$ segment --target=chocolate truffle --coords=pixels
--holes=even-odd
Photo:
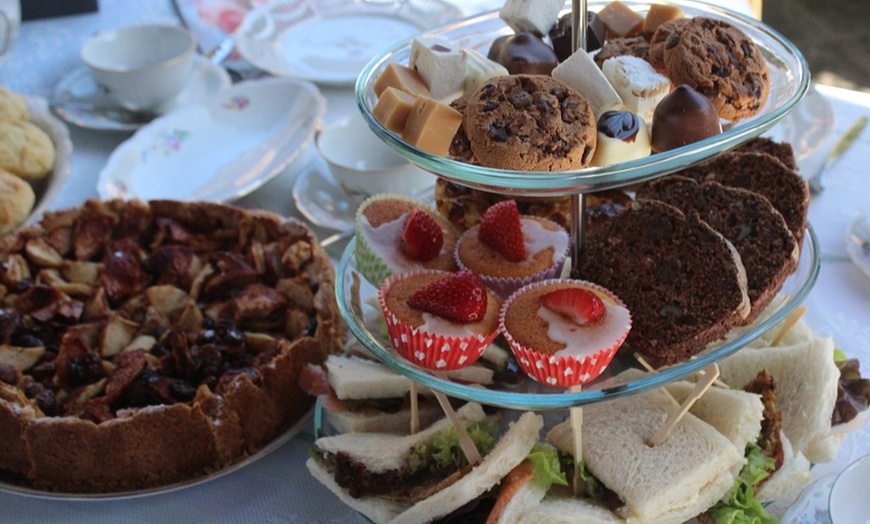
[[[529,74],[550,75],[552,71],[558,64],[558,59],[554,50],[549,46],[538,36],[531,32],[521,32],[514,35],[508,35],[497,38],[492,44],[488,54],[488,58],[504,66],[510,74]]]
[[[559,18],[555,26],[549,31],[550,39],[559,61],[560,62],[564,61],[573,53],[572,40],[572,26],[571,19],[572,13],[568,13]],[[598,17],[596,13],[589,11],[587,15],[586,51],[591,52],[601,48],[604,42],[606,34],[606,28],[603,22]]]
[[[722,133],[722,127],[716,110],[707,98],[688,85],[682,84],[676,88],[657,105],[653,115],[651,139],[651,147],[654,152],[661,152],[679,147]]]

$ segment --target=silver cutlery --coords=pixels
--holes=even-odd
[[[854,143],[860,135],[866,125],[868,120],[866,116],[862,116],[853,123],[850,127],[840,138],[829,153],[821,167],[814,176],[808,178],[808,182],[810,191],[813,195],[818,195],[824,190],[825,178],[832,167],[841,157]]]

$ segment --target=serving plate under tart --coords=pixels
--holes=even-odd
[[[625,351],[619,351],[613,361],[597,379],[583,386],[583,391],[574,392],[542,385],[522,375],[515,384],[497,383],[488,389],[440,378],[400,357],[392,347],[386,335],[381,311],[372,298],[377,295],[377,289],[366,281],[357,268],[354,253],[356,240],[351,241],[340,260],[336,277],[336,292],[339,309],[352,334],[376,357],[390,368],[425,386],[451,396],[493,406],[539,410],[560,409],[603,401],[657,388],[697,372],[737,351],[775,326],[800,305],[812,289],[819,275],[820,261],[818,242],[812,228],[808,228],[804,236],[799,262],[796,271],[786,279],[777,297],[752,325],[734,329],[725,340],[714,343],[694,358],[633,380],[623,381],[615,376],[626,369],[640,367],[632,355]]]
[[[703,16],[723,20],[735,26],[752,38],[767,61],[770,81],[770,94],[766,103],[755,116],[734,122],[723,121],[724,133],[688,145],[635,160],[604,166],[557,172],[537,172],[505,170],[479,166],[427,153],[409,144],[382,126],[373,116],[372,110],[377,100],[373,84],[389,63],[408,64],[412,39],[405,40],[371,61],[360,74],[355,87],[358,105],[372,130],[386,143],[412,163],[452,181],[474,188],[498,192],[513,192],[527,196],[561,196],[610,189],[649,180],[683,168],[733,148],[769,130],[797,105],[809,88],[810,74],[805,59],[795,46],[772,28],[748,16],[700,2],[689,0],[654,0],[658,4],[679,6],[688,17]],[[511,30],[498,16],[497,10],[442,26],[416,36],[444,39],[463,48],[472,48],[486,55],[493,40],[500,36],[511,34]],[[644,16],[652,4],[652,0],[625,0],[625,4]],[[610,0],[590,0],[587,7],[591,11],[600,11]],[[571,2],[567,2],[563,13],[570,11]]]

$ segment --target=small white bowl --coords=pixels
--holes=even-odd
[[[352,195],[372,195],[385,192],[412,195],[434,183],[433,175],[411,164],[383,143],[370,129],[360,114],[355,114],[335,125],[325,128],[317,138],[317,146],[321,155],[326,161],[334,177],[346,192]]]
[[[195,49],[195,41],[191,33],[181,26],[163,25],[136,25],[98,33],[85,42],[81,50],[81,58],[89,68],[98,85],[121,106],[134,110],[147,110],[154,109],[170,101],[181,92],[187,83],[192,69],[192,59]]]
[[[868,482],[870,482],[870,455],[866,455],[849,465],[837,478],[834,482],[829,499],[829,513],[833,524],[865,524],[870,523],[870,497],[868,497]]]

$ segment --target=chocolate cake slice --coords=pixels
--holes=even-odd
[[[735,152],[746,153],[765,153],[771,155],[781,162],[788,168],[798,172],[798,167],[793,148],[788,142],[777,142],[767,137],[759,137],[745,143],[736,149]]]
[[[757,193],[743,189],[724,186],[716,182],[699,183],[692,179],[679,176],[669,176],[655,181],[647,185],[638,193],[638,197],[663,201],[676,207],[687,214],[695,213],[732,243],[740,255],[746,270],[748,283],[748,293],[751,303],[751,312],[745,321],[750,322],[768,305],[781,287],[786,277],[794,271],[797,265],[799,254],[797,242],[787,226],[783,217],[767,199]]]
[[[629,308],[632,318],[632,329],[626,341],[629,351],[640,351],[656,366],[672,364],[683,361],[703,350],[709,343],[722,337],[749,314],[750,305],[747,293],[746,274],[738,253],[726,239],[695,215],[686,215],[673,206],[657,201],[639,199],[631,203],[623,212],[590,231],[585,248],[577,266],[577,273],[580,278],[599,284],[615,292]]]
[[[800,245],[806,227],[810,195],[806,181],[795,171],[787,167],[774,157],[765,153],[752,153],[730,152],[721,155],[707,162],[678,172],[677,174],[695,179],[700,182],[711,180],[729,186],[751,190],[766,197],[783,216],[790,230]]]

